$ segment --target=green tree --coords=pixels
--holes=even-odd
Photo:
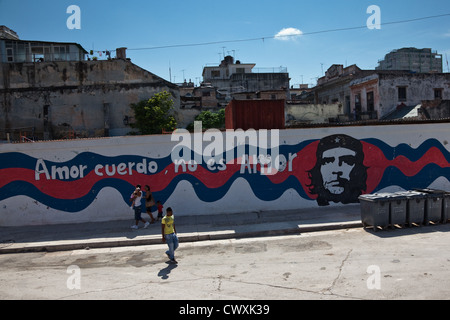
[[[131,108],[134,112],[135,116],[135,123],[130,125],[133,129],[138,129],[140,134],[144,135],[153,134],[160,134],[164,128],[165,131],[173,131],[176,127],[177,123],[174,117],[170,112],[173,108],[174,103],[171,97],[171,94],[164,90],[163,92],[157,93],[148,100],[143,100],[136,104],[131,104]]]
[[[201,112],[195,119],[195,121],[201,121],[202,123],[202,129],[205,130],[209,129],[214,128],[220,129],[225,127],[225,109],[222,109],[217,112],[205,111]],[[194,125],[193,123],[188,126],[187,130],[192,130],[194,129]]]

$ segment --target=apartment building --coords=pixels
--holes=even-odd
[[[384,59],[379,61],[379,65],[375,70],[397,70],[410,71],[420,73],[427,73],[432,72],[439,73],[443,73],[443,55],[433,52],[431,48],[418,49],[416,48],[403,48],[401,49],[394,50],[387,54]]]

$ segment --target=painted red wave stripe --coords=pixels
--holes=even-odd
[[[435,147],[430,148],[418,161],[414,162],[401,155],[392,160],[388,160],[380,149],[368,143],[363,143],[365,158],[364,165],[368,167],[367,193],[371,193],[379,184],[386,169],[391,166],[399,169],[405,176],[412,177],[416,175],[428,164],[433,163],[443,168],[450,167],[450,164],[440,150]]]
[[[99,176],[93,170],[83,178],[71,181],[56,180],[47,180],[45,176],[41,174],[39,182],[35,180],[35,171],[30,169],[20,168],[16,168],[0,169],[0,189],[10,183],[17,181],[23,181],[31,184],[45,194],[56,199],[75,200],[86,196],[92,189],[97,182],[104,179],[118,179],[123,180],[133,185],[141,184],[143,186],[150,185],[152,192],[157,192],[165,189],[178,174],[185,174],[180,167],[176,174],[174,164],[171,164],[160,172],[154,175],[147,175],[138,173],[134,170],[132,175],[123,175],[116,174],[112,176]],[[214,173],[200,166],[193,172],[186,170],[186,174],[189,174],[197,178],[207,187],[211,189],[219,188],[225,184],[237,170],[240,170],[240,165],[235,164],[230,166],[232,170],[223,171]],[[132,191],[130,188],[130,195]]]
[[[390,165],[398,168],[407,176],[414,176],[418,174],[427,164],[433,163],[437,165],[442,168],[450,167],[450,163],[446,159],[445,157],[439,149],[435,147],[431,147],[425,154],[425,155],[415,162],[412,162],[404,156],[400,156],[390,162]]]
[[[10,183],[17,181],[23,181],[32,184],[42,192],[54,198],[71,200],[78,199],[86,195],[92,188],[96,181],[92,178],[96,175],[94,172],[89,173],[85,178],[74,181],[51,180],[41,177],[39,181],[35,181],[35,171],[30,169],[19,168],[0,169],[0,188],[1,188]]]

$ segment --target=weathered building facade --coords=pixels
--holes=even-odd
[[[366,120],[387,118],[400,108],[405,107],[414,107],[420,104],[424,100],[450,100],[450,73],[419,73],[397,70],[362,70],[355,65],[345,68],[341,65],[333,65],[327,71],[324,77],[320,78],[316,87],[312,89],[316,105],[342,104],[342,118],[350,120]]]
[[[305,124],[317,124],[330,123],[330,119],[337,119],[343,115],[343,106],[340,104],[303,104],[292,102],[288,102],[285,107],[286,121],[287,126],[297,126]]]
[[[437,119],[450,118],[450,100],[443,100],[437,99],[429,101],[423,100],[419,110],[420,115],[422,119]]]
[[[172,94],[175,104],[174,109],[179,111],[180,101],[179,87],[135,65],[127,60],[115,59],[106,61],[69,61],[30,63],[2,63],[0,78],[0,139],[6,139],[8,135],[12,139],[17,139],[19,132],[33,139],[59,139],[69,137],[96,137],[124,135],[132,131],[129,125],[134,119],[130,105],[149,98],[157,92],[167,91]]]
[[[351,95],[351,107],[362,112],[375,112],[380,119],[387,117],[398,109],[404,106],[409,106],[413,107],[419,105],[425,100],[450,100],[450,74],[446,73],[414,73],[402,71],[372,71],[372,74],[364,76],[357,77],[351,81],[350,85]]]
[[[18,35],[12,30],[5,26],[0,26],[0,63],[16,63],[62,61],[83,61],[87,52],[82,46],[76,43],[58,42],[36,41],[20,40]]]
[[[317,105],[321,104],[325,105],[330,104],[342,104],[342,111],[344,115],[350,116],[352,112],[351,103],[351,94],[349,84],[357,75],[363,75],[369,72],[366,70],[362,70],[355,65],[344,68],[343,65],[334,64],[326,72],[324,77],[318,79],[317,86],[313,90],[315,98],[314,100]]]
[[[151,98],[156,92],[169,91],[174,99],[174,113],[183,126],[183,117],[180,113],[180,92],[179,87],[133,64],[126,56],[126,48],[117,48],[116,58],[100,61],[85,61],[87,52],[81,45],[74,43],[31,41],[20,40],[14,31],[4,26],[0,26],[0,140],[32,140],[93,137],[116,136],[125,135],[131,131],[130,125],[135,119],[130,105]]]
[[[379,61],[379,65],[375,70],[399,70],[416,72],[421,73],[426,73],[430,72],[443,73],[443,59],[442,55],[435,52],[430,48],[419,49],[415,48],[401,48],[403,49],[394,50],[385,56],[384,60]]]
[[[282,90],[286,92],[284,99],[289,98],[289,83],[290,79],[286,68],[273,68],[258,70],[254,70],[255,64],[245,64],[238,61],[234,62],[234,58],[230,56],[226,56],[219,66],[208,66],[203,69],[203,82],[209,84],[215,88],[217,92],[216,97],[220,105],[226,106],[233,97],[234,94],[241,93],[258,92],[274,90]]]

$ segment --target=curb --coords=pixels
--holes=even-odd
[[[351,221],[351,222],[328,223],[304,225],[292,228],[273,230],[252,231],[244,232],[213,232],[206,234],[199,234],[195,235],[183,234],[178,235],[180,243],[193,242],[248,238],[265,237],[289,235],[298,235],[302,233],[309,233],[323,231],[328,231],[363,227],[362,222]],[[137,239],[98,241],[90,241],[74,243],[54,243],[48,242],[34,245],[16,246],[6,247],[0,248],[0,255],[4,254],[46,252],[56,252],[78,250],[100,249],[105,248],[135,246],[141,246],[162,244],[161,240],[159,236],[153,236],[147,238]]]

